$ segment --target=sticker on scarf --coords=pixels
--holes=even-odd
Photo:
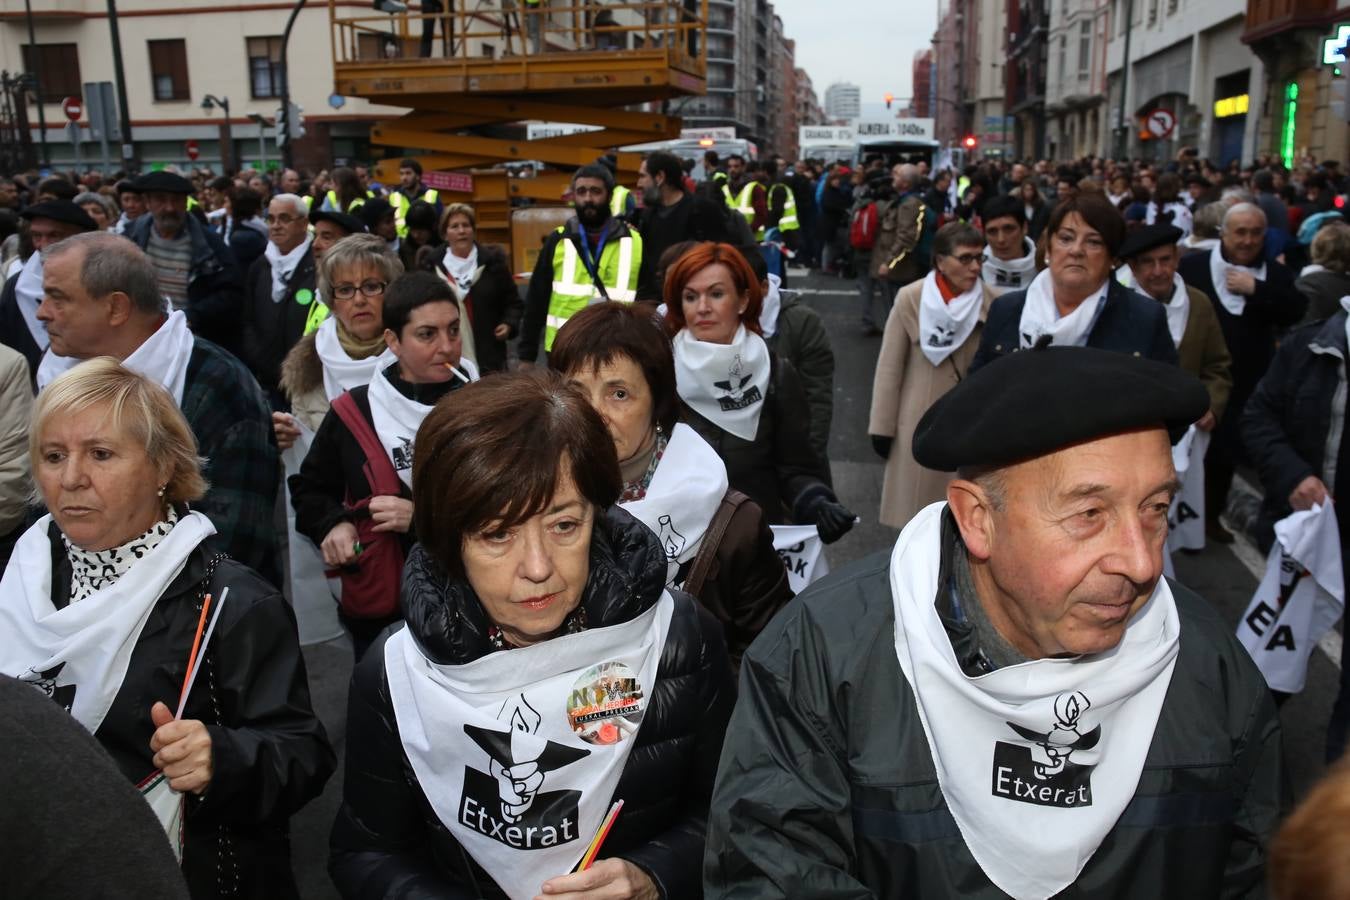
[[[807,586],[828,574],[829,566],[816,525],[772,525],[771,529],[773,536],[773,543],[787,571],[790,586],[795,594],[803,591]]]
[[[567,707],[568,722],[574,733],[588,743],[602,745],[618,744],[636,733],[641,722],[645,706],[643,688],[636,673],[623,662],[611,661],[587,669],[577,680],[569,697]]]

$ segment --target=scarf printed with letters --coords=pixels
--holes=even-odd
[[[1027,289],[1019,325],[1020,345],[1022,349],[1032,348],[1042,335],[1051,335],[1053,346],[1085,346],[1092,326],[1099,310],[1106,301],[1109,280],[1097,291],[1082,302],[1070,314],[1060,317],[1056,306],[1051,272],[1047,269],[1038,274]]]
[[[492,653],[464,665],[438,665],[425,658],[407,627],[388,639],[383,660],[402,747],[432,809],[454,838],[510,898],[533,898],[547,879],[570,872],[582,857],[607,812],[651,698],[675,602],[667,592],[649,610],[625,623],[558,636],[531,646]]]
[[[722,344],[700,341],[693,337],[688,328],[681,329],[674,337],[673,345],[678,394],[694,410],[724,430],[746,441],[754,441],[767,392],[770,373],[770,354],[765,340],[740,324],[731,343]]]
[[[1005,260],[996,258],[991,249],[986,248],[982,268],[982,278],[996,296],[1028,287],[1031,281],[1037,273],[1035,243],[1029,238],[1024,238],[1024,246],[1025,254],[1020,258]]]
[[[1117,650],[1088,657],[1037,659],[971,678],[961,669],[936,606],[942,547],[941,523],[945,502],[927,506],[904,529],[891,556],[890,579],[895,609],[896,654],[923,724],[943,796],[975,861],[997,887],[1018,900],[1044,900],[1073,883],[1135,794],[1179,650],[1179,622],[1172,594],[1164,578],[1127,626]]]
[[[405,396],[396,389],[381,369],[371,379],[368,393],[374,430],[389,457],[401,481],[411,489],[414,444],[416,435],[423,419],[434,409],[432,405],[424,404]],[[461,358],[459,367],[469,378],[471,382],[479,380],[478,368],[471,362]]]
[[[944,300],[937,281],[937,270],[932,270],[924,277],[921,287],[918,321],[919,325],[920,350],[933,366],[938,366],[969,339],[979,321],[983,297],[983,283],[977,279],[970,290],[954,297],[948,302]]]
[[[43,282],[43,270],[41,253],[35,251],[22,266],[15,284],[15,294],[18,307],[33,340],[40,349],[45,351],[50,344],[45,324],[38,320],[36,314],[44,295]]]

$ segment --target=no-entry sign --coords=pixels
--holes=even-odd
[[[61,106],[64,113],[71,122],[78,122],[83,114],[83,101],[78,97],[71,96],[63,99]]]
[[[186,141],[185,146],[186,154],[190,160],[194,161],[198,159],[199,155],[199,145],[197,141],[191,139]]]

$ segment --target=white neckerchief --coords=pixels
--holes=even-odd
[[[1219,238],[1196,238],[1193,232],[1192,234],[1183,239],[1180,243],[1185,250],[1193,252],[1208,251],[1215,247],[1219,246],[1220,242]]]
[[[987,877],[1003,891],[1020,900],[1049,898],[1073,883],[1135,794],[1179,650],[1179,619],[1167,581],[1160,578],[1149,601],[1135,614],[1116,649],[1089,657],[1038,659],[972,678],[961,669],[934,601],[939,589],[943,501],[927,506],[904,529],[891,556],[890,581],[895,609],[895,650],[924,728],[943,796],[968,848]]]
[[[1184,335],[1189,316],[1190,302],[1186,284],[1179,274],[1174,273],[1173,282],[1173,291],[1171,297],[1163,303],[1166,313],[1169,331],[1175,345],[1179,348]],[[1117,269],[1117,280],[1124,286],[1152,299],[1139,285],[1130,266],[1126,264]]]
[[[171,395],[177,405],[181,406],[185,386],[186,372],[194,346],[194,338],[188,326],[186,315],[180,310],[172,310],[157,330],[130,355],[122,360],[122,365],[146,377],[165,388]],[[39,364],[37,381],[39,391],[57,377],[83,361],[79,358],[58,356],[49,349]]]
[[[325,393],[330,402],[347,390],[370,383],[376,375],[397,359],[390,350],[360,360],[352,359],[342,347],[337,335],[337,319],[331,316],[319,326],[315,334],[315,348],[322,364]]]
[[[1327,271],[1325,267],[1320,264],[1312,263],[1306,265],[1300,270],[1299,277],[1302,277],[1320,272]]]
[[[135,645],[151,612],[201,541],[217,532],[202,513],[191,512],[181,518],[160,543],[133,564],[122,577],[80,600],[57,610],[52,601],[52,556],[48,530],[53,517],[46,515],[22,535],[0,585],[0,658],[0,672],[33,683],[62,704],[90,733],[96,733],[121,686]]]
[[[746,441],[754,441],[767,391],[770,372],[770,355],[764,339],[739,325],[731,344],[721,344],[699,341],[685,327],[674,336],[673,345],[678,394],[694,410],[724,430]]]
[[[969,339],[979,321],[983,297],[983,284],[978,278],[972,288],[946,302],[936,281],[937,272],[933,269],[924,277],[921,288],[918,319],[920,350],[933,366],[938,366],[951,354]]]
[[[1248,649],[1271,689],[1294,694],[1303,690],[1311,650],[1340,617],[1344,608],[1343,562],[1334,503],[1326,502],[1283,518],[1274,525],[1276,540],[1271,549],[1264,576],[1238,626],[1238,640]]]
[[[767,339],[773,337],[777,330],[777,323],[781,310],[782,297],[781,292],[781,277],[775,274],[769,273],[768,280],[769,287],[764,297],[760,318],[760,325],[763,336]]]
[[[271,297],[274,303],[280,302],[285,296],[288,284],[297,267],[312,243],[312,237],[307,234],[302,242],[288,253],[283,254],[275,244],[269,240],[265,249],[264,254],[271,267]]]
[[[1037,271],[1035,243],[1029,238],[1024,238],[1025,254],[1018,258],[1006,260],[996,258],[991,250],[986,247],[982,267],[982,279],[997,296],[1027,287]]]
[[[423,420],[434,407],[408,398],[398,391],[388,379],[386,370],[381,369],[371,380],[368,393],[372,414],[372,424],[401,481],[411,489],[414,443],[417,432]],[[461,359],[459,367],[473,382],[479,379],[478,368],[470,361]]]
[[[37,319],[37,311],[44,296],[43,281],[43,267],[40,252],[33,252],[21,268],[15,286],[16,300],[25,324],[38,347],[45,351],[50,344],[45,324]]]
[[[128,572],[137,561],[158,546],[170,532],[179,518],[171,506],[166,516],[141,535],[119,546],[103,550],[87,551],[73,544],[63,534],[62,539],[72,571],[69,603],[76,603],[109,586]]]
[[[1234,316],[1242,316],[1247,300],[1245,296],[1231,292],[1226,286],[1225,275],[1228,270],[1235,270],[1249,274],[1259,281],[1265,281],[1267,274],[1267,267],[1264,261],[1257,267],[1242,266],[1227,262],[1222,256],[1222,246],[1217,242],[1210,252],[1210,273],[1216,295],[1223,307]]]
[[[1120,203],[1129,195],[1127,193],[1115,194],[1108,192],[1107,197],[1112,206],[1119,207]]]
[[[1023,349],[1033,347],[1040,336],[1047,334],[1052,335],[1052,344],[1056,346],[1085,346],[1092,326],[1099,310],[1106,300],[1109,280],[1068,315],[1060,317],[1054,300],[1051,273],[1049,269],[1039,273],[1027,288],[1019,325],[1020,345]]]
[[[1182,230],[1183,238],[1191,233],[1193,220],[1193,215],[1190,209],[1185,204],[1178,201],[1173,201],[1162,206],[1162,213],[1170,213],[1170,224]],[[1147,208],[1145,225],[1153,225],[1158,221],[1159,215],[1158,203],[1150,202]]]
[[[408,627],[396,632],[385,644],[384,665],[400,741],[425,796],[444,827],[509,897],[533,897],[546,879],[569,871],[579,862],[606,815],[656,686],[656,676],[675,603],[667,592],[651,609],[625,623],[559,636],[531,646],[495,652],[463,665],[438,665],[424,657]]]
[[[449,277],[447,280],[458,288],[457,295],[462,300],[467,293],[479,274],[478,255],[478,248],[474,243],[467,258],[455,255],[451,247],[447,244],[442,261],[442,266]]]
[[[680,423],[673,430],[643,499],[620,504],[623,508],[657,534],[667,557],[667,584],[673,587],[681,564],[689,562],[697,555],[703,537],[730,484],[725,465],[714,449],[689,426]]]

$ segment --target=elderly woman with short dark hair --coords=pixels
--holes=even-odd
[[[1120,284],[1112,275],[1119,262],[1118,253],[1127,234],[1123,216],[1101,194],[1079,194],[1059,203],[1052,212],[1042,239],[1047,265],[1028,288],[1003,295],[991,305],[978,349],[969,368],[970,373],[1006,354],[1041,344],[1097,347],[1176,364],[1179,358],[1169,331],[1164,306]]]
[[[953,222],[938,230],[933,245],[934,268],[923,278],[900,289],[889,315],[875,369],[870,419],[868,429],[874,449],[886,462],[880,502],[880,522],[901,529],[924,507],[944,499],[949,475],[921,467],[912,457],[911,440],[919,421],[933,403],[960,382],[974,357],[994,293],[981,277],[986,239],[980,231],[965,222]]]
[[[435,408],[419,429],[413,476],[414,522],[421,538],[405,566],[402,604],[407,626],[385,634],[358,665],[351,688],[344,800],[331,837],[330,872],[343,897],[427,896],[532,897],[540,894],[626,898],[698,897],[709,797],[734,693],[720,625],[691,598],[666,589],[667,559],[654,533],[616,505],[623,484],[613,439],[586,399],[553,371],[486,377]],[[623,805],[596,854],[586,852],[616,800]]]
[[[194,435],[168,392],[108,356],[76,365],[45,387],[34,409],[29,449],[34,479],[49,512],[21,537],[0,584],[0,672],[31,683],[61,705],[92,733],[155,811],[180,859],[193,897],[298,897],[289,861],[288,818],[320,792],[335,763],[322,726],[313,714],[292,608],[273,587],[248,568],[211,548],[212,521],[189,507],[206,489]]]

